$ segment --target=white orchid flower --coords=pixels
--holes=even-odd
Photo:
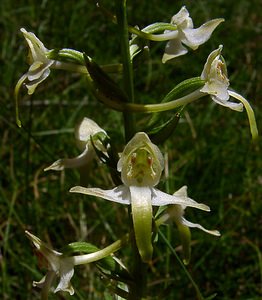
[[[18,82],[16,88],[18,92],[22,84],[26,81],[26,86],[28,90],[29,95],[33,94],[37,86],[49,76],[50,72],[50,67],[56,62],[47,58],[47,53],[50,52],[44,45],[36,36],[34,33],[26,31],[23,27],[20,29],[24,36],[29,47],[29,60],[30,66],[28,72],[23,75]]]
[[[33,94],[37,86],[49,76],[50,72],[50,68],[56,61],[48,59],[46,55],[49,51],[40,40],[36,37],[34,33],[28,32],[23,28],[20,29],[24,36],[29,47],[29,55],[28,55],[30,66],[28,70],[18,81],[15,87],[14,93],[15,97],[16,105],[16,121],[18,126],[21,127],[21,122],[19,117],[18,106],[18,102],[19,92],[24,82],[28,90],[29,95]]]
[[[230,84],[227,75],[227,69],[224,61],[221,54],[223,47],[221,44],[219,48],[210,53],[205,64],[201,75],[201,79],[205,81],[204,87],[200,89],[200,92],[206,93],[210,95],[213,101],[221,105],[237,111],[243,111],[243,106],[245,107],[248,116],[250,127],[251,132],[253,139],[257,139],[258,133],[255,117],[252,108],[249,103],[244,97],[237,93],[229,89]],[[240,103],[233,102],[229,101],[230,96],[240,101]]]
[[[241,111],[243,110],[243,103],[237,103],[228,101],[230,97],[228,92],[229,84],[229,80],[227,77],[227,71],[225,63],[222,59],[221,54],[223,47],[221,44],[218,49],[214,50],[208,57],[201,75],[201,79],[205,80],[205,86],[199,91],[209,94],[214,101],[219,104],[230,108],[234,110]]]
[[[192,49],[192,50],[196,50],[199,46],[207,41],[210,37],[213,32],[220,23],[224,21],[224,18],[219,18],[208,21],[198,28],[194,29],[193,26],[193,22],[191,18],[188,11],[184,5],[177,14],[173,16],[171,20],[171,24],[177,27],[177,31],[166,30],[162,36],[169,35],[169,40],[166,46],[162,61],[164,63],[171,59],[185,54],[188,52],[187,48],[182,45],[184,45]]]
[[[215,230],[208,230],[199,224],[193,223],[185,219],[184,215],[186,207],[185,205],[174,204],[176,205],[171,205],[167,207],[164,214],[156,220],[156,225],[159,226],[165,223],[172,221],[176,223],[182,243],[183,255],[184,256],[183,261],[185,264],[189,264],[191,253],[191,235],[190,228],[197,228],[202,230],[212,235],[220,236],[219,231]],[[187,198],[187,188],[188,187],[184,186],[174,193],[174,196]]]
[[[165,214],[159,219],[161,221],[158,223],[162,223],[169,220],[174,220],[177,225],[181,225],[189,227],[196,228],[200,229],[212,235],[219,236],[221,236],[220,235],[219,231],[215,230],[208,230],[199,224],[196,224],[186,220],[184,217],[186,206],[182,205],[175,204],[168,207]],[[174,196],[187,198],[188,197],[187,192],[187,188],[185,185],[173,194]]]
[[[42,289],[42,300],[46,299],[48,298],[48,294],[50,290],[55,293],[59,291],[65,291],[72,295],[74,294],[74,290],[70,282],[70,281],[73,276],[74,272],[74,261],[72,257],[64,257],[63,254],[52,249],[37,237],[27,231],[26,232],[27,237],[32,241],[34,245],[42,256],[44,257],[47,262],[47,266],[48,270],[47,274],[38,282],[33,282],[33,285]],[[54,282],[58,277],[59,282],[55,289],[53,286]]]
[[[117,166],[118,171],[121,172],[121,179],[124,184],[109,190],[103,190],[99,188],[87,188],[79,186],[73,187],[70,191],[99,197],[111,201],[123,204],[131,205],[132,215],[136,241],[140,255],[143,261],[149,261],[152,256],[153,249],[151,241],[152,227],[152,206],[160,206],[172,204],[177,204],[197,208],[202,210],[209,211],[209,207],[204,204],[196,202],[185,195],[169,195],[153,187],[159,182],[164,165],[164,159],[158,147],[152,143],[147,135],[143,132],[139,132],[134,136],[126,146],[122,154]]]
[[[95,156],[95,150],[92,144],[91,139],[93,136],[99,133],[106,137],[106,132],[95,122],[89,118],[85,117],[81,122],[75,129],[75,136],[77,145],[82,152],[80,155],[74,158],[64,159],[60,159],[56,161],[51,165],[45,169],[45,171],[49,170],[53,170],[60,171],[66,168],[78,168],[87,166],[90,162]],[[94,143],[95,147],[104,153],[105,150],[100,140],[95,138]]]
[[[70,296],[74,294],[74,290],[70,282],[74,274],[74,266],[83,265],[101,260],[111,255],[116,251],[126,244],[128,240],[128,236],[126,236],[121,239],[116,241],[110,245],[100,250],[89,253],[90,247],[88,253],[88,254],[77,255],[73,256],[67,256],[59,252],[54,250],[47,245],[37,237],[30,232],[26,231],[27,237],[32,241],[38,252],[40,256],[40,259],[44,258],[47,263],[47,267],[48,271],[46,275],[38,282],[33,282],[33,286],[38,287],[42,289],[41,300],[46,300],[50,291],[55,293],[61,291],[69,292]],[[80,252],[85,252],[84,248],[81,242],[78,248]],[[55,281],[59,280],[58,285],[54,289]],[[77,249],[77,246],[74,247]]]

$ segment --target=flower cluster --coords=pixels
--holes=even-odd
[[[152,230],[152,218],[153,220],[152,206],[180,205],[184,209],[187,207],[192,207],[207,211],[211,210],[205,204],[199,203],[189,198],[185,192],[185,187],[181,188],[183,192],[179,191],[172,195],[163,192],[154,187],[159,182],[164,165],[164,159],[158,147],[152,143],[146,133],[140,131],[131,139],[124,149],[117,165],[118,172],[121,172],[121,177],[123,184],[112,189],[108,190],[103,190],[99,188],[87,188],[79,186],[73,187],[70,191],[99,197],[106,200],[124,204],[131,205],[132,216],[137,246],[142,260],[149,261],[152,257],[153,249],[151,240]],[[184,223],[188,226],[185,220],[181,219]]]
[[[197,28],[194,28],[193,21],[184,5],[171,19],[170,23],[153,23],[141,30],[136,26],[127,26],[125,17],[118,16],[114,21],[119,22],[119,31],[122,35],[123,57],[121,64],[101,66],[83,52],[65,48],[49,50],[34,34],[22,28],[21,31],[29,47],[29,69],[17,82],[15,90],[17,125],[22,126],[18,114],[18,98],[22,85],[26,86],[28,94],[32,95],[38,86],[50,75],[51,69],[59,69],[81,73],[85,76],[88,89],[96,99],[112,109],[123,112],[126,144],[121,146],[118,140],[113,142],[107,132],[91,119],[86,117],[75,127],[76,144],[81,152],[77,157],[58,159],[44,170],[60,171],[69,168],[76,168],[83,175],[92,170],[90,162],[97,157],[108,167],[114,186],[109,189],[102,189],[98,187],[90,187],[88,182],[81,180],[80,184],[71,188],[70,192],[101,198],[113,202],[129,206],[129,231],[120,239],[101,250],[85,242],[76,242],[60,252],[53,249],[27,230],[26,235],[36,247],[38,255],[46,261],[47,274],[39,281],[32,284],[42,289],[42,299],[46,300],[50,291],[54,292],[63,291],[73,295],[74,290],[71,284],[75,266],[95,262],[99,263],[106,258],[110,260],[109,267],[105,267],[104,276],[108,276],[109,281],[128,282],[128,292],[114,286],[114,290],[126,299],[131,299],[136,274],[127,271],[123,280],[120,279],[120,268],[125,269],[122,262],[112,257],[113,253],[129,243],[140,263],[150,263],[153,257],[156,235],[161,225],[172,222],[176,223],[181,239],[185,264],[189,263],[191,247],[191,237],[190,228],[196,228],[215,236],[220,236],[219,231],[206,229],[202,225],[188,221],[184,216],[187,208],[194,208],[209,212],[209,207],[190,198],[187,192],[187,186],[183,186],[172,194],[167,193],[155,187],[160,183],[165,164],[163,155],[158,145],[166,141],[173,132],[178,123],[178,116],[188,104],[208,95],[215,103],[239,112],[245,108],[248,116],[252,136],[255,140],[258,134],[254,113],[248,101],[242,96],[231,89],[225,61],[222,55],[222,45],[210,53],[200,76],[188,79],[178,84],[159,101],[145,104],[140,100],[138,104],[134,99],[132,66],[134,58],[144,50],[149,48],[149,41],[166,42],[164,53],[162,57],[163,63],[188,53],[188,49],[195,50],[208,41],[215,29],[225,19],[219,18],[208,21]],[[143,122],[135,124],[132,113],[155,113],[144,128],[139,127]],[[124,89],[110,76],[111,71],[123,74]],[[159,116],[161,112],[176,110],[174,115],[165,122]],[[128,30],[132,34],[131,39],[126,40]],[[115,271],[115,261],[120,265]],[[160,207],[155,215],[154,207]],[[230,97],[235,98],[237,102],[231,101]],[[120,26],[125,26],[124,31]]]

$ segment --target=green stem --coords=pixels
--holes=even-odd
[[[128,97],[128,102],[134,103],[134,96],[133,73],[133,68],[131,59],[130,55],[129,42],[129,35],[127,19],[126,6],[126,0],[116,0],[116,10],[118,29],[120,37],[123,65],[123,79],[124,89]],[[135,124],[134,120],[134,116],[127,112],[123,112],[124,121],[125,127],[125,137],[127,141],[131,139],[135,132],[134,124]]]
[[[109,107],[117,111],[127,112],[132,113],[153,113],[166,111],[171,110],[183,106],[192,102],[207,95],[207,94],[199,91],[199,89],[187,95],[168,102],[164,102],[156,104],[141,104],[131,103],[117,102],[113,99],[108,97],[102,93],[98,91],[90,84],[90,88],[95,95],[96,95],[98,99]]]
[[[64,62],[56,61],[55,64],[52,65],[51,68],[56,69],[64,70],[73,72],[77,73],[81,73],[86,74],[88,73],[86,66],[77,64]],[[122,71],[122,65],[120,64],[110,64],[108,65],[103,65],[102,64],[101,69],[107,73],[121,73]]]
[[[72,256],[72,258],[75,266],[76,265],[81,265],[93,262],[104,258],[111,255],[111,254],[120,249],[123,245],[127,243],[128,236],[126,236],[122,239],[117,241],[101,250],[88,254],[80,255],[76,256]]]
[[[136,243],[135,235],[133,229],[130,235],[130,240],[131,246],[133,250],[132,256],[133,262],[133,267],[131,271],[132,273],[132,284],[129,285],[129,295],[128,300],[140,300],[144,297],[146,296],[147,276],[147,264],[143,262],[139,253]],[[129,219],[132,219],[131,215]],[[132,225],[132,220],[130,222]]]
[[[158,232],[161,237],[167,245],[170,250],[174,255],[179,263],[184,272],[193,286],[196,292],[197,299],[200,300],[204,300],[204,298],[202,295],[198,286],[187,269],[186,268],[183,263],[180,259],[176,252],[168,240],[163,233],[159,230]]]
[[[140,37],[148,40],[155,41],[166,41],[177,38],[178,34],[178,31],[169,31],[171,32],[160,34],[153,34],[142,31],[134,27],[130,26],[129,27],[129,31],[134,34],[135,34]],[[171,25],[170,24],[170,28],[172,26],[172,30],[173,30],[174,26]]]
[[[122,54],[123,72],[123,81],[124,89],[128,97],[128,104],[132,105],[134,101],[133,69],[132,62],[130,55],[129,40],[128,24],[127,19],[126,4],[126,0],[116,0],[116,12],[117,18],[118,30],[120,37]],[[145,265],[142,261],[137,248],[134,232],[131,236],[131,245],[133,252],[132,258],[133,260],[133,266],[132,275],[133,279],[132,284],[129,285],[129,300],[138,300],[142,299],[146,285],[146,269]],[[123,110],[124,123],[125,127],[125,137],[126,141],[130,140],[133,136],[136,131],[135,127],[134,116],[127,110]],[[133,224],[132,219],[131,212],[129,209],[130,229],[133,233]]]

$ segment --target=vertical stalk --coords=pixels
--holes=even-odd
[[[121,48],[122,52],[123,76],[123,81],[124,89],[128,97],[128,102],[134,103],[134,94],[133,73],[133,69],[132,62],[130,56],[129,41],[129,37],[127,17],[126,0],[115,0],[116,8],[116,12],[118,28],[118,32],[120,37]],[[128,300],[141,300],[145,294],[146,284],[146,264],[142,262],[140,255],[138,251],[134,235],[132,218],[131,214],[131,210],[129,208],[130,232],[130,241],[132,249],[132,256],[131,260],[133,264],[132,272],[133,282],[129,286],[129,293]],[[125,137],[126,141],[130,140],[133,136],[136,131],[135,128],[134,115],[127,112],[123,113],[125,132]]]
[[[142,262],[140,255],[138,251],[135,239],[134,231],[132,229],[130,236],[130,241],[133,252],[132,251],[133,257],[132,255],[133,265],[132,274],[133,280],[132,285],[129,286],[129,293],[128,300],[140,300],[144,297],[146,297],[147,273],[146,275],[147,268],[147,264]],[[132,222],[129,223],[132,224]],[[131,220],[131,215],[130,218]]]
[[[118,29],[120,39],[122,55],[123,71],[123,81],[124,89],[128,97],[128,102],[134,103],[134,94],[133,73],[133,69],[132,62],[130,57],[129,42],[129,37],[127,17],[126,6],[126,0],[116,0],[116,10]],[[125,129],[125,137],[126,141],[130,140],[133,136],[135,132],[134,123],[135,125],[133,114],[127,113],[129,112],[124,112],[123,114]]]

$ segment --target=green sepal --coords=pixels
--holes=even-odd
[[[162,103],[171,101],[178,98],[183,97],[203,87],[205,83],[205,80],[203,80],[199,77],[194,77],[183,81],[177,85],[162,99]]]
[[[189,79],[185,80],[178,84],[162,99],[161,103],[165,103],[181,97],[183,97],[203,87],[205,83],[206,82],[199,77],[194,77]],[[166,112],[165,114],[161,113],[155,113],[151,118],[148,123],[148,127],[145,131],[150,133],[152,131],[158,131],[158,129],[163,127],[167,125],[172,119],[172,118],[167,121],[168,122],[161,125],[159,125],[162,121],[163,116],[166,116]],[[183,106],[182,109],[177,113],[179,113],[179,115],[184,108]],[[174,124],[175,126],[175,121]]]
[[[126,95],[122,89],[118,86],[116,82],[105,73],[99,65],[95,63],[92,59],[85,54],[84,53],[85,64],[87,69],[90,76],[89,81],[89,85],[91,85],[96,96],[97,96],[98,100],[100,100],[105,103],[107,98],[110,102],[113,101],[117,103],[127,102],[128,100]],[[92,81],[91,83],[90,81],[90,77]]]
[[[47,57],[49,59],[62,61],[67,62],[72,62],[77,63],[84,66],[85,62],[83,54],[83,53],[76,50],[64,48],[63,49],[59,49],[55,48],[57,49],[52,49],[52,50],[48,52]]]
[[[101,250],[94,245],[90,243],[84,242],[73,242],[64,247],[61,251],[63,254],[64,255],[69,256],[77,254],[88,254],[93,253],[97,251]],[[115,263],[114,259],[110,256],[108,256],[104,258],[96,262],[95,262],[98,266],[103,268],[107,270],[111,270],[111,271],[115,269]]]
[[[151,40],[152,36],[152,34],[160,32],[164,32],[166,30],[177,30],[177,26],[167,23],[158,22],[156,23],[150,24],[150,25],[146,27],[141,30],[136,27],[129,26],[128,29],[131,33],[135,34],[141,38]]]
[[[143,31],[149,33],[153,33],[162,32],[166,30],[172,30],[170,31],[177,30],[177,26],[170,23],[161,22],[157,22],[152,24],[151,24],[144,28]]]

